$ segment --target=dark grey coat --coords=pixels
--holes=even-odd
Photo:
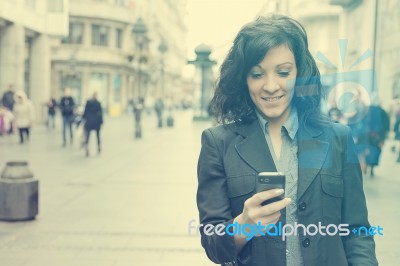
[[[315,128],[300,126],[298,133],[298,153],[299,167],[298,190],[298,222],[305,225],[314,224],[349,224],[350,231],[353,227],[369,226],[366,203],[362,183],[362,176],[349,127],[333,123],[320,128]],[[270,171],[271,166],[266,164],[268,154],[266,141],[258,121],[254,121],[248,124],[233,124],[211,128],[204,131],[202,135],[202,147],[198,163],[198,181],[197,202],[201,224],[228,224],[242,212],[244,201],[255,193],[256,177],[259,172]],[[318,234],[314,236],[300,236],[301,252],[306,266],[377,265],[373,236],[351,235],[345,237],[337,236],[323,236]],[[222,236],[206,236],[202,230],[202,244],[208,256],[213,262],[224,265],[286,266],[286,244],[278,237],[267,236],[254,238],[248,242],[240,254],[236,254],[233,237],[228,235]]]
[[[103,122],[103,118],[102,109],[101,105],[99,101],[95,99],[90,99],[92,100],[88,100],[85,106],[84,115],[83,113],[83,118],[85,121],[85,130],[99,130]]]

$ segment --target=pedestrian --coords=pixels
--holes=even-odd
[[[63,97],[61,98],[59,106],[60,106],[63,123],[63,145],[65,148],[66,144],[66,133],[67,129],[69,130],[70,142],[71,146],[73,143],[73,128],[72,128],[74,120],[74,116],[75,104],[74,100],[71,95],[71,91],[69,88],[65,88]]]
[[[85,148],[86,156],[89,156],[89,146],[88,148],[90,133],[93,129],[96,133],[97,141],[97,146],[98,154],[100,154],[101,150],[100,130],[103,123],[103,114],[101,104],[97,99],[97,92],[94,92],[91,99],[88,100],[85,106],[83,115],[84,123],[85,137],[86,135],[85,142]]]
[[[54,129],[55,127],[55,118],[57,103],[54,97],[51,97],[47,103],[46,104],[48,110],[47,115],[48,113],[47,122],[46,124],[48,129]]]
[[[142,137],[142,133],[141,122],[142,112],[144,108],[144,100],[143,98],[139,98],[138,101],[134,102],[133,104],[133,108],[135,128],[135,134],[134,132],[135,138],[140,138]]]
[[[394,127],[395,142],[398,142],[398,150],[397,148],[398,155],[397,162],[400,162],[400,109],[399,109],[396,115],[396,119]],[[394,151],[396,150],[394,149],[393,149]],[[394,145],[393,147],[395,147]]]
[[[10,132],[10,128],[12,124],[12,119],[13,121],[14,117],[11,111],[7,108],[1,104],[0,105],[0,135],[5,136],[9,134]]]
[[[34,108],[32,102],[27,98],[26,94],[22,91],[17,91],[14,96],[15,98],[15,102],[13,110],[14,119],[14,123],[19,132],[20,144],[22,144],[26,141],[29,141],[30,134],[30,130],[33,124],[34,118],[35,117]]]
[[[371,105],[369,110],[368,121],[368,136],[369,140],[368,153],[365,159],[366,159],[367,168],[370,168],[370,176],[373,177],[374,175],[374,167],[378,166],[382,149],[388,133],[390,130],[390,123],[389,116],[383,108],[378,105]]]
[[[8,87],[7,91],[5,91],[2,97],[2,103],[3,107],[7,108],[10,112],[13,112],[13,108],[15,103],[14,94],[15,94],[14,90],[13,85],[10,84]],[[7,125],[8,131],[9,129],[8,134],[12,134],[13,132],[13,124],[12,120],[11,120],[9,125]]]
[[[157,124],[158,128],[162,128],[163,124],[163,119],[164,103],[161,97],[157,97],[156,102],[155,100],[154,108],[156,113],[157,119]]]
[[[330,109],[329,110],[328,114],[332,121],[334,122],[341,123],[345,123],[345,120],[340,109],[334,107]]]
[[[344,113],[349,114],[346,118],[347,124],[351,129],[352,136],[354,141],[359,162],[363,173],[366,174],[367,167],[366,158],[369,153],[369,137],[368,135],[370,122],[368,121],[369,105],[365,97],[362,97],[361,91],[357,88],[352,91],[352,93],[348,93],[347,96],[351,95],[352,99],[349,105],[345,107]]]
[[[375,254],[375,245],[373,237],[367,234],[349,234],[351,229],[369,228],[366,203],[362,185],[362,175],[349,128],[339,123],[333,123],[321,114],[320,104],[322,87],[318,68],[308,49],[306,32],[299,22],[282,15],[271,15],[247,24],[239,31],[227,56],[221,65],[219,78],[211,104],[214,113],[221,125],[204,130],[202,137],[202,146],[198,163],[198,178],[197,205],[199,210],[201,242],[208,256],[214,263],[226,265],[270,265],[274,266],[299,265],[378,265]],[[258,172],[282,172],[286,175],[285,190],[274,189],[256,193]],[[278,231],[273,231],[276,235],[270,234],[264,229],[251,239],[247,237],[250,230],[269,225],[304,225],[283,240]],[[324,230],[308,232],[303,228],[327,226],[338,228],[343,223],[348,229],[347,235],[340,236],[337,232],[328,236]],[[283,199],[264,206],[260,203],[282,194]],[[241,234],[235,229],[244,227]]]

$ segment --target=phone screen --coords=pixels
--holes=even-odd
[[[280,188],[281,189],[285,189],[285,177],[284,173],[280,172],[262,172],[257,175],[256,193],[272,189]],[[280,195],[271,199],[267,200],[262,203],[263,206],[280,200],[284,198],[284,193]]]

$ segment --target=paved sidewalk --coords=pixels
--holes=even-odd
[[[61,131],[49,132],[43,127],[34,128],[30,143],[25,145],[17,144],[16,135],[8,139],[0,138],[0,167],[4,167],[5,161],[15,159],[28,161],[31,169],[40,180],[40,213],[36,220],[28,222],[0,223],[0,266],[22,265],[26,266],[41,265],[117,266],[124,265],[215,265],[208,261],[200,245],[199,237],[188,237],[187,222],[193,218],[198,222],[195,200],[197,155],[199,151],[201,130],[209,123],[192,123],[190,113],[177,112],[174,128],[157,129],[154,116],[145,116],[143,126],[143,139],[137,141],[133,137],[133,118],[128,115],[116,118],[106,118],[103,135],[103,150],[101,155],[94,155],[87,158],[77,142],[72,146],[63,148],[61,144]],[[91,151],[96,154],[94,134],[91,139]]]
[[[114,118],[106,118],[103,133],[103,150],[101,155],[95,154],[95,136],[91,136],[91,156],[87,159],[78,143],[78,138],[73,146],[61,147],[61,131],[49,132],[42,126],[34,128],[30,144],[19,145],[15,136],[0,139],[0,167],[3,168],[7,160],[28,160],[31,169],[40,181],[40,213],[36,220],[27,222],[0,222],[0,266],[20,265],[29,266],[75,265],[79,266],[164,265],[193,265],[197,266],[216,265],[208,261],[200,243],[200,237],[188,236],[188,223],[192,218],[198,220],[195,196],[197,182],[196,171],[197,159],[200,147],[200,133],[209,123],[192,123],[190,112],[176,112],[175,128],[157,129],[155,116],[150,115],[144,116],[142,140],[133,139],[133,117],[126,115]],[[400,255],[396,245],[400,239],[396,224],[400,217],[396,209],[400,196],[400,164],[394,164],[394,155],[389,150],[389,143],[385,148],[381,167],[377,169],[375,179],[366,177],[364,182],[369,206],[371,224],[384,226],[384,236],[376,238],[380,265],[397,265]]]

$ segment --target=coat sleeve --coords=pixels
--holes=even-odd
[[[226,226],[232,223],[233,219],[230,209],[230,203],[227,194],[227,190],[226,177],[221,153],[218,149],[215,139],[211,131],[208,129],[202,133],[202,146],[198,163],[198,180],[197,203],[200,219],[200,223],[204,225],[200,229],[202,245],[209,259],[215,263],[226,265],[236,265],[237,254],[233,236],[226,234],[221,236],[216,234],[208,235],[204,233],[204,227],[208,224],[215,225],[222,224]]]
[[[85,105],[83,115],[82,113],[82,118],[85,120],[87,120],[88,116],[88,109],[89,101],[87,101]]]
[[[365,197],[363,189],[362,175],[359,162],[356,154],[355,147],[349,127],[345,133],[346,139],[346,146],[345,150],[343,174],[344,184],[344,196],[343,206],[342,223],[349,224],[350,234],[343,238],[344,247],[349,265],[356,266],[360,265],[367,266],[373,266],[378,265],[375,253],[375,243],[372,235],[354,234],[352,230],[357,229],[363,226],[369,229],[368,214]]]

